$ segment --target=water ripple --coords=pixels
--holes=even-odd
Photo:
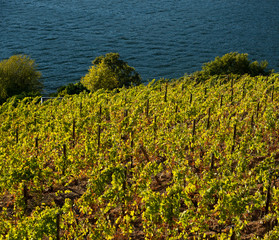
[[[267,59],[272,67],[278,70],[279,64],[279,47],[277,43],[279,36],[279,21],[277,17],[279,8],[279,1],[271,0],[265,2],[254,0],[240,1],[216,0],[208,1],[202,0],[190,1],[176,0],[172,1],[162,0],[132,0],[128,1],[118,0],[95,0],[93,5],[90,0],[59,0],[14,0],[12,1],[1,1],[0,14],[0,31],[5,34],[0,34],[0,58],[3,59],[15,54],[24,53],[34,58],[44,76],[45,92],[55,91],[57,87],[67,83],[77,81],[86,74],[95,57],[110,52],[119,52],[122,57],[142,75],[143,79],[180,77],[185,73],[190,73],[200,69],[203,63],[212,60],[215,56],[224,54],[231,51],[248,52],[253,60],[262,60]]]

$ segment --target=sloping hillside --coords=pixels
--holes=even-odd
[[[18,103],[11,100],[0,107],[0,193],[0,235],[2,239],[218,239],[279,239],[278,219],[279,215],[278,165],[279,161],[279,79],[277,74],[269,77],[213,77],[204,83],[197,84],[189,76],[174,82],[143,85],[128,89],[121,89],[109,92],[101,90],[94,93],[69,96],[40,104],[39,99],[25,99]]]

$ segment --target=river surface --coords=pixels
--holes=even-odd
[[[203,63],[213,60],[217,56],[230,52],[248,53],[251,60],[265,60],[269,61],[269,67],[279,71],[279,0],[273,0],[258,1],[254,0],[124,0],[0,0],[0,60],[4,59],[16,54],[25,54],[34,59],[43,76],[44,88],[45,93],[54,92],[59,86],[78,81],[86,74],[94,59],[109,52],[118,52],[121,58],[136,69],[145,81],[162,78],[177,78],[201,69]]]

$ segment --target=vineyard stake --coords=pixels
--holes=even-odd
[[[273,102],[274,94],[274,85],[272,85],[272,89],[271,98],[271,102]]]
[[[234,124],[234,128],[233,137],[233,143],[231,151],[232,154],[234,152],[235,148],[236,134],[237,130],[236,129],[236,124]]]
[[[98,153],[100,149],[100,139],[101,131],[101,127],[102,126],[98,125],[98,130],[97,134],[98,140],[98,151],[97,149]]]
[[[60,215],[61,214],[57,213],[56,218],[56,240],[60,240]]]
[[[149,112],[149,99],[147,99],[146,106],[146,118],[148,118]]]
[[[223,95],[221,95],[220,98],[220,109],[222,107],[223,103]]]
[[[192,103],[192,94],[191,92],[189,102],[191,106]]]
[[[123,183],[122,187],[124,195],[122,201],[123,201],[122,204],[122,214],[124,217],[125,211],[125,203],[126,193],[125,195],[126,189],[127,173],[127,167],[124,167],[125,171],[124,169],[124,176]]]
[[[210,120],[211,112],[211,108],[209,108],[208,112],[207,125],[207,129],[211,128],[210,127]]]
[[[35,140],[35,148],[38,149],[38,137],[36,137]]]
[[[72,137],[74,141],[75,139],[75,131],[76,125],[76,121],[77,120],[73,119],[73,123],[72,132]]]
[[[214,163],[215,157],[213,153],[211,153],[211,158],[210,171],[212,171],[214,167]]]
[[[34,125],[36,128],[37,122],[37,117],[35,113],[34,118]]]
[[[124,112],[124,118],[127,118],[128,114],[128,109],[125,109]],[[126,127],[128,127],[128,122],[126,120]]]
[[[24,203],[24,210],[25,214],[27,210],[27,205],[28,201],[27,203],[28,197],[28,190],[26,185],[24,183],[23,187],[23,191]]]
[[[242,95],[242,100],[245,96],[245,85],[246,83],[243,84]]]
[[[66,144],[63,144],[63,164],[62,175],[64,176],[65,175],[66,165],[66,155],[67,157],[66,150]]]
[[[175,112],[178,113],[178,104],[176,104]]]
[[[124,173],[123,186],[122,187],[124,193],[126,191],[126,187],[127,173],[127,167],[124,167],[125,170]]]
[[[234,130],[233,139],[235,143],[236,137],[236,124],[234,124]]]
[[[133,130],[131,130],[130,135],[131,142],[130,147],[133,148],[134,147],[133,134]]]
[[[154,135],[154,149],[155,147],[156,143],[156,139],[157,133],[156,135],[157,131],[156,133],[157,129],[156,123],[157,121],[157,116],[154,116],[154,129],[153,127]]]
[[[251,118],[251,127],[253,130],[254,126],[254,113]]]
[[[165,91],[164,102],[167,102],[167,96],[168,84],[166,84]]]
[[[99,109],[99,124],[101,122],[102,112],[102,106],[100,104]]]
[[[80,113],[80,117],[82,114],[82,102],[80,102],[80,107],[79,105]]]
[[[196,118],[195,120],[194,118],[193,123],[192,135],[194,138],[195,134],[196,122]]]
[[[128,109],[124,109],[124,118],[128,116]]]
[[[16,128],[16,142],[17,144],[19,140],[18,133],[18,128]]]
[[[257,105],[256,114],[256,119],[258,119],[258,116],[260,108],[260,103],[258,101]]]
[[[134,146],[133,135],[133,129],[130,133],[130,137],[131,141],[130,146],[132,150]],[[133,157],[131,154],[130,159],[131,169],[133,166]]]
[[[144,147],[142,146],[144,145],[140,145],[140,149],[144,156],[147,162],[150,162],[150,160],[148,155]]]
[[[272,175],[270,174],[269,180],[269,184],[268,186],[266,198],[265,211],[265,215],[269,214],[268,213],[268,210],[271,199],[271,191],[272,179]]]

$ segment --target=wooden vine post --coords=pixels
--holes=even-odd
[[[132,150],[134,146],[133,133],[133,129],[130,133],[130,140],[131,138],[130,142],[131,140],[130,144],[131,150]],[[131,155],[130,158],[130,165],[132,169],[133,166],[133,155]]]
[[[154,149],[156,145],[157,131],[157,116],[154,116],[154,124],[153,128],[154,134]]]
[[[35,140],[35,148],[38,149],[38,137],[36,137]]]
[[[243,84],[242,93],[242,99],[244,99],[245,95],[245,83]]]
[[[77,120],[73,119],[72,134],[73,143],[73,147],[75,146],[75,142],[76,132],[75,134],[76,128],[76,121]]]
[[[149,114],[149,99],[147,99],[146,106],[146,118],[148,118]]]
[[[19,139],[18,132],[18,128],[16,128],[16,134],[15,132],[16,136],[16,142],[18,145]]]
[[[256,119],[258,119],[259,112],[260,108],[260,103],[258,101],[256,111]]]
[[[233,153],[235,149],[236,136],[237,132],[237,126],[235,123],[234,125],[233,140],[233,145],[232,146],[231,153]]]
[[[213,171],[214,167],[214,163],[215,157],[213,153],[211,153],[211,160],[210,167],[210,171]]]
[[[165,91],[164,102],[167,102],[167,96],[168,84],[166,83]]]
[[[209,108],[208,111],[207,126],[207,129],[211,128],[210,127],[210,120],[211,112],[211,108]]]
[[[268,187],[266,196],[265,209],[265,215],[267,215],[269,211],[269,207],[271,200],[271,194],[272,180],[272,176],[273,178],[272,172],[270,172],[269,177]]]
[[[67,155],[66,144],[63,144],[63,163],[62,174],[64,177],[66,168]]]
[[[254,126],[254,114],[252,114],[251,121],[251,130],[253,130]]]
[[[36,137],[35,140],[35,146],[36,154],[36,158],[38,155],[38,137]]]
[[[35,113],[34,115],[34,125],[36,128],[37,124],[37,117]]]
[[[128,109],[125,109],[124,112],[124,118],[127,118],[128,116]],[[126,119],[126,127],[128,127],[128,123]]]
[[[189,101],[190,106],[192,103],[192,97],[193,97],[191,92],[190,96]]]
[[[220,98],[220,109],[222,107],[223,103],[223,95],[221,95]]]
[[[56,216],[56,240],[60,240],[60,213],[57,213]]]
[[[196,126],[196,119],[194,119],[193,122],[192,137],[192,143],[191,146],[195,141],[194,137],[195,139]],[[193,146],[190,147],[191,151],[195,150],[194,149]]]
[[[175,111],[175,113],[178,113],[178,104],[176,104]]]
[[[101,133],[101,126],[102,125],[98,124],[97,135],[97,143],[98,147],[97,150],[99,153],[100,147],[101,139],[100,141]]]
[[[127,167],[124,167],[124,175],[122,188],[123,192],[122,207],[122,213],[124,217],[125,214],[125,200],[126,196],[127,180],[127,171],[128,171]]]
[[[196,128],[196,119],[193,120],[193,124],[192,135],[194,141],[195,132]]]
[[[233,89],[234,85],[233,78],[231,80],[231,104],[233,104],[234,92],[234,87]]]
[[[80,112],[79,110],[80,116],[82,116],[82,109],[83,105],[82,107],[82,102],[80,102],[79,108]]]
[[[100,123],[101,123],[102,115],[102,106],[100,104],[99,109],[99,120],[98,118],[99,122]]]
[[[24,212],[25,214],[27,210],[28,198],[28,190],[26,184],[24,184],[23,187],[23,192],[24,206]]]

